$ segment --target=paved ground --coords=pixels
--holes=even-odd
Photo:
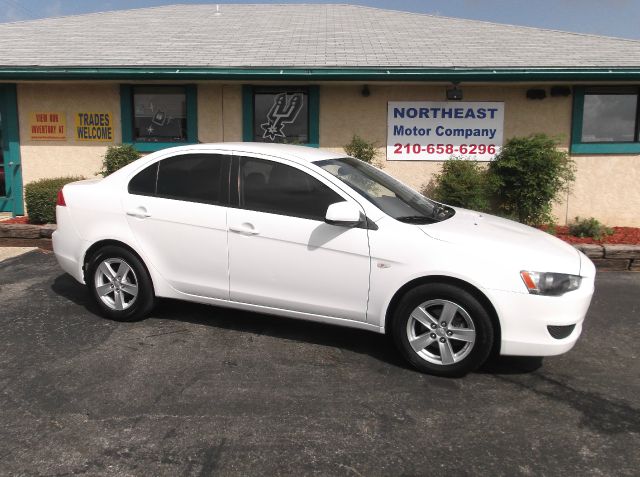
[[[9,258],[15,257],[23,254],[30,251],[34,250],[34,247],[0,247],[0,262]]]
[[[59,271],[51,254],[35,252],[0,263],[0,475],[309,475],[568,475],[638,475],[640,464],[640,326],[640,274],[602,274],[582,339],[572,353],[540,362],[505,358],[464,379],[452,380],[421,375],[405,367],[384,337],[370,333],[164,300],[151,319],[133,324],[119,324],[97,318],[83,288]]]

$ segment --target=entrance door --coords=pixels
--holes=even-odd
[[[0,212],[11,212],[15,215],[22,215],[24,211],[22,199],[22,180],[19,147],[18,123],[15,84],[0,85]]]

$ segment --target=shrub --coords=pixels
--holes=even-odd
[[[126,145],[109,146],[103,158],[103,170],[99,172],[104,176],[107,176],[120,169],[130,163],[140,158],[141,154],[137,151],[133,145],[125,144]]]
[[[575,177],[575,164],[566,152],[559,150],[555,140],[543,134],[537,134],[527,137],[516,137],[508,140],[501,152],[489,166],[499,206],[502,212],[526,224],[537,225],[553,221],[551,213],[553,202],[558,200],[562,192],[568,192]]]
[[[444,162],[440,173],[434,176],[432,183],[422,192],[438,201],[451,205],[481,211],[488,211],[490,207],[490,196],[491,192],[490,179],[485,168],[477,162],[456,158]]]
[[[601,240],[606,236],[611,235],[614,233],[613,229],[607,227],[596,219],[592,217],[591,218],[583,219],[576,217],[575,222],[569,225],[569,233],[577,237],[590,237],[596,240]]]
[[[350,143],[344,146],[345,152],[350,156],[371,164],[375,158],[377,153],[376,143],[372,142],[368,142],[357,135],[354,135]]]
[[[36,224],[51,223],[56,223],[55,210],[58,192],[65,184],[84,179],[81,177],[58,177],[60,178],[43,179],[26,184],[25,189],[25,199],[29,221]]]

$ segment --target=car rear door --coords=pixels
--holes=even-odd
[[[138,245],[151,263],[172,287],[181,292],[193,295],[224,299],[229,299],[227,235],[227,208],[229,197],[229,176],[231,157],[223,153],[209,152],[186,152],[157,161],[141,171],[130,181],[123,205],[127,215],[127,219]]]
[[[237,192],[232,187],[232,203],[236,192],[237,208],[229,208],[229,231],[230,300],[234,301],[319,315],[366,321],[370,267],[369,242],[366,228],[350,228],[326,224],[323,219],[330,204],[347,200],[361,207],[351,198],[310,169],[288,161],[274,158],[245,156],[234,158],[237,163],[239,181],[232,180],[233,185],[238,184]]]

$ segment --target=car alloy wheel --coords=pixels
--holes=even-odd
[[[450,283],[427,283],[409,290],[401,299],[394,311],[388,332],[392,335],[394,341],[399,350],[410,364],[420,371],[440,376],[457,377],[475,370],[485,362],[493,349],[494,325],[488,310],[483,304],[479,295]]]
[[[94,278],[95,290],[101,301],[111,310],[120,311],[130,308],[136,301],[138,294],[138,280],[132,267],[124,260],[120,258],[107,258],[100,263],[95,271]]]
[[[475,326],[469,313],[461,306],[451,301],[440,299],[435,299],[424,302],[415,308],[407,321],[406,330],[408,342],[417,355],[430,363],[438,365],[450,365],[461,361],[469,355],[474,347],[476,335]]]

